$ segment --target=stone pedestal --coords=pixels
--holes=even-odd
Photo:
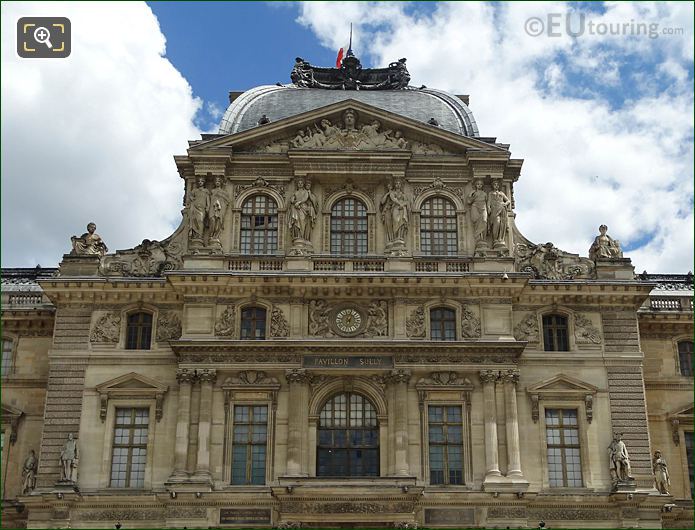
[[[290,256],[286,258],[286,269],[289,271],[312,271],[312,264],[311,260],[306,257],[296,256]]]
[[[629,258],[600,258],[595,261],[596,269],[596,279],[634,280],[634,268]]]
[[[101,257],[97,255],[75,255],[65,254],[60,264],[60,276],[95,276],[99,274],[99,269],[101,261]]]

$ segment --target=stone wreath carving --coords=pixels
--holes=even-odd
[[[274,307],[271,312],[270,333],[270,337],[283,338],[289,336],[289,325],[283,311],[279,307]]]
[[[176,340],[180,338],[182,333],[182,326],[181,321],[177,313],[172,311],[160,312],[158,317],[156,339],[159,342],[164,342],[172,340]]]
[[[236,306],[229,304],[217,320],[215,324],[215,335],[219,336],[232,338],[236,337]]]
[[[533,342],[539,342],[540,338],[538,322],[538,319],[535,313],[529,313],[515,326],[514,331],[515,340]]]
[[[479,338],[481,335],[481,325],[480,320],[473,311],[468,308],[468,306],[463,306],[461,311],[462,315],[461,320],[461,334],[463,338]]]
[[[109,312],[100,317],[95,324],[90,337],[90,341],[96,343],[118,343],[120,335],[121,317],[120,312]]]
[[[574,320],[575,326],[575,338],[577,343],[582,343],[601,344],[601,338],[600,331],[593,324],[590,319],[583,314],[577,313]]]
[[[371,119],[368,123],[358,124],[358,116],[356,110],[348,109],[342,114],[342,124],[335,124],[327,117],[304,128],[297,130],[294,137],[281,139],[252,147],[251,151],[256,152],[279,153],[286,152],[290,149],[353,149],[358,150],[395,149],[410,150],[415,154],[446,154],[441,146],[430,143],[425,143],[406,139],[400,130],[383,129],[382,124],[379,120]]]
[[[423,307],[421,306],[412,311],[406,320],[406,333],[409,338],[424,338],[426,335],[426,327],[425,312]]]

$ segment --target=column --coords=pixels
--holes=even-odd
[[[497,426],[495,388],[495,384],[498,378],[498,373],[491,370],[482,370],[479,375],[481,381],[483,385],[484,411],[485,422],[484,426],[485,442],[485,452],[486,472],[485,481],[501,476],[499,469]]]
[[[395,470],[395,474],[399,476],[410,476],[408,457],[409,440],[408,433],[408,409],[407,405],[408,397],[407,389],[411,374],[409,370],[393,370],[387,377],[387,382],[394,385],[394,389],[395,435],[394,454]]]
[[[507,457],[508,464],[507,477],[514,477],[523,478],[523,474],[521,470],[520,455],[520,448],[518,422],[518,414],[516,394],[516,386],[519,379],[519,372],[516,370],[509,370],[503,375],[504,381],[505,409],[506,421]]]
[[[286,379],[289,386],[288,409],[288,428],[286,472],[287,476],[307,476],[302,470],[302,445],[303,431],[308,430],[308,423],[305,417],[308,411],[308,398],[307,385],[310,380],[310,374],[304,369],[287,369],[286,374]]]
[[[193,372],[187,369],[178,369],[176,375],[179,385],[177,419],[175,441],[175,454],[174,471],[171,477],[173,479],[185,479],[189,476],[186,470],[189,440],[191,405],[191,384],[194,376]]]
[[[196,468],[194,476],[194,479],[209,481],[211,479],[210,468],[210,441],[212,410],[212,397],[213,385],[216,379],[216,369],[205,369],[197,372],[198,380],[201,386],[200,393],[199,413],[198,436],[198,447]]]

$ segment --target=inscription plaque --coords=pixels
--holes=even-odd
[[[469,509],[425,509],[425,524],[442,525],[454,525],[458,527],[463,527],[469,524],[475,524],[475,510],[471,508]]]
[[[307,355],[303,357],[303,362],[302,366],[305,368],[329,368],[372,369],[384,369],[393,368],[394,364],[394,360],[392,356],[365,356],[343,355]]]
[[[233,508],[220,508],[220,524],[270,524],[271,520],[271,509],[263,509],[243,508],[239,509]]]

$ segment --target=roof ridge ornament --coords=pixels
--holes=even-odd
[[[363,68],[359,59],[352,52],[351,47],[339,68],[316,67],[298,56],[290,76],[293,84],[298,87],[305,88],[317,88],[333,90],[395,90],[407,88],[410,80],[410,75],[406,67],[406,58],[402,58],[389,64],[388,68]]]

